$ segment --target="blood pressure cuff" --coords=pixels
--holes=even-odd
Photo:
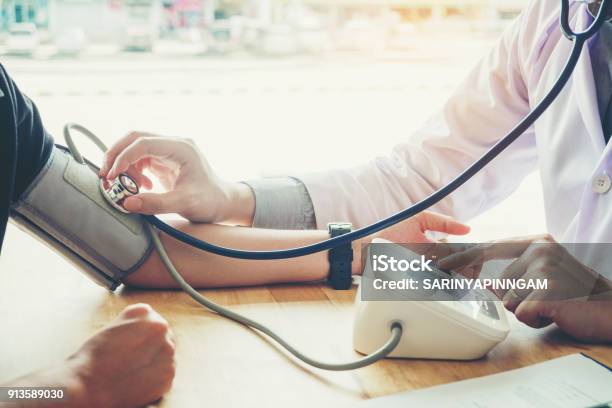
[[[55,146],[48,161],[34,180],[11,208],[11,218],[22,228],[56,249],[81,269],[98,284],[113,290],[122,283],[123,279],[138,268],[144,261],[152,249],[151,238],[145,227],[143,217],[136,214],[123,214],[108,204],[99,188],[98,169],[90,163],[81,164],[74,160],[67,148]]]

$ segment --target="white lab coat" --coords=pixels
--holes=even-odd
[[[368,164],[347,170],[337,170],[301,176],[313,201],[318,227],[323,228],[330,221],[350,221],[357,227],[366,225],[400,210],[425,197],[445,184],[480,156],[521,119],[548,91],[564,65],[573,44],[562,35],[558,24],[560,4],[559,0],[535,0],[505,32],[496,46],[472,71],[450,98],[441,111],[403,144],[396,146],[389,157],[378,158]],[[607,171],[610,175],[612,144],[605,145],[598,108],[589,52],[585,45],[572,78],[555,102],[530,130],[476,176],[433,209],[466,220],[488,209],[512,193],[527,174],[540,167],[548,231],[560,242],[612,242],[612,191],[601,195],[592,190],[593,178]],[[592,20],[585,3],[573,3],[570,21],[575,28],[586,27]]]

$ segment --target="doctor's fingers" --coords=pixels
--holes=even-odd
[[[535,269],[533,267],[529,258],[525,256],[520,256],[520,257],[511,262],[501,273],[498,278],[499,282],[515,283],[517,279],[525,278],[525,276]],[[494,292],[499,299],[501,299],[508,310],[513,310],[517,307],[519,303],[529,295],[530,291],[517,289],[505,289],[503,287],[495,289]]]
[[[553,238],[547,234],[540,234],[531,236],[492,241],[476,245],[447,257],[439,261],[439,267],[446,269],[453,269],[466,266],[483,264],[485,262],[496,259],[511,259],[520,257],[527,251],[536,244],[545,247],[550,245],[549,249],[556,246]]]
[[[500,277],[500,281],[514,284],[515,288],[505,289],[506,290],[499,289],[495,292],[502,300],[507,310],[514,311],[525,299],[538,300],[559,300],[561,296],[554,281],[556,273],[555,268],[549,268],[546,263],[539,260],[533,261],[528,254],[516,260],[506,268]],[[539,281],[546,281],[546,286],[542,287],[538,286]],[[517,281],[519,279],[523,280],[521,282]]]
[[[126,172],[129,176],[135,180],[139,188],[151,189],[153,188],[153,184],[152,180],[143,173],[146,166],[145,165],[144,161],[140,161],[134,165],[130,166]]]
[[[102,166],[100,170],[100,176],[105,177],[113,164],[117,155],[139,138],[146,137],[157,137],[154,135],[149,133],[136,131],[132,131],[120,139],[111,146],[105,154]]]
[[[170,192],[162,193],[158,194],[154,193],[142,193],[126,198],[123,204],[124,208],[128,211],[151,215],[159,214],[180,213],[185,210],[188,202],[179,192],[172,191]]]
[[[553,323],[554,308],[558,307],[558,302],[547,300],[537,299],[537,295],[532,293],[516,307],[514,313],[518,320],[531,327],[536,328],[540,328],[545,327]]]
[[[107,159],[110,169],[106,176],[109,179],[116,177],[121,173],[126,171],[132,166],[147,159],[154,158],[158,158],[162,159],[172,154],[172,146],[169,140],[156,137],[151,137],[139,136],[131,143],[118,152],[113,157],[111,154],[107,155]]]
[[[442,259],[438,262],[438,266],[443,269],[452,270],[464,267],[481,265],[489,260],[498,259],[510,259],[519,257],[524,252],[528,245],[522,244],[488,242],[471,246],[464,250],[456,252]]]
[[[116,156],[106,177],[112,179],[128,169],[132,165],[146,158],[154,158],[161,159],[172,162],[178,166],[181,167],[198,157],[195,146],[189,140],[174,138],[150,137],[140,137],[133,142],[120,152]]]

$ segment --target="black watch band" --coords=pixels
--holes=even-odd
[[[352,269],[353,251],[351,242],[339,245],[329,250],[328,255],[330,266],[330,271],[328,279],[328,284],[333,288],[337,290],[344,290],[352,288]],[[333,238],[351,232],[353,226],[349,223],[328,223],[328,230],[331,238]]]

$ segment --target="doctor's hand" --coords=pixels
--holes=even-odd
[[[514,281],[521,279],[525,282],[547,281],[547,289],[525,289],[494,290],[495,294],[502,300],[505,307],[516,315],[517,319],[532,327],[545,327],[554,322],[563,330],[575,338],[585,341],[612,342],[612,282],[581,263],[549,235],[541,235],[484,243],[450,255],[437,262],[439,267],[448,270],[460,270],[467,267],[479,267],[487,261],[498,259],[515,259],[502,272],[498,279]]]
[[[106,154],[99,175],[110,180],[116,178],[120,173],[125,172],[135,179],[139,186],[150,190],[154,183],[143,173],[147,170],[157,177],[166,191],[161,193],[142,192],[125,200],[123,204],[127,211],[148,214],[176,213],[193,222],[230,222],[243,225],[250,225],[255,204],[250,187],[241,183],[230,183],[221,179],[216,175],[203,155],[191,140],[165,137],[141,132],[132,132],[115,143]]]

